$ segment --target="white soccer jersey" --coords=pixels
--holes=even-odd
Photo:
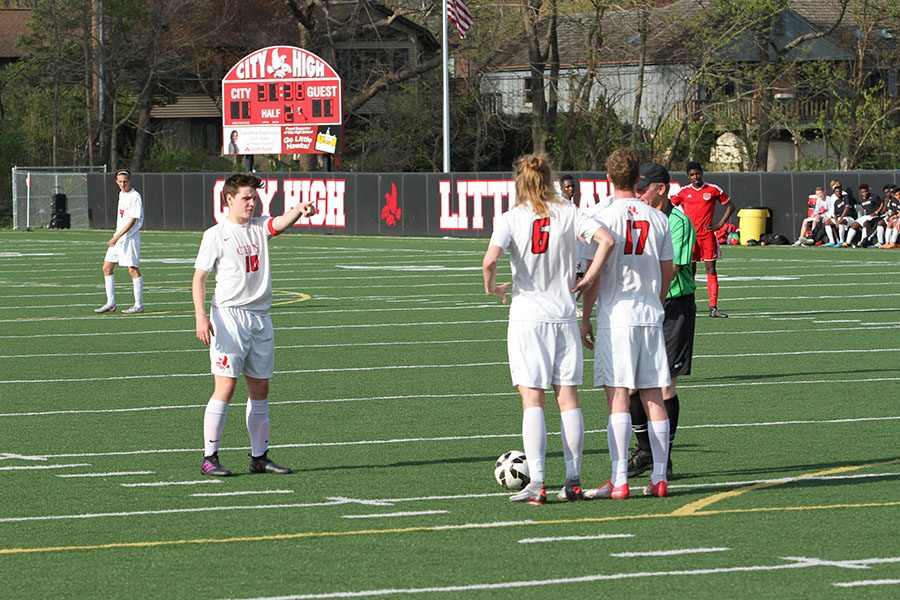
[[[205,231],[194,267],[209,272],[216,268],[216,286],[212,302],[215,307],[237,308],[258,313],[266,313],[271,309],[272,295],[268,241],[271,236],[279,234],[272,226],[273,219],[268,217],[257,217],[242,225],[225,220]]]
[[[489,243],[509,252],[513,279],[512,296],[509,319],[548,322],[564,322],[576,319],[576,302],[570,290],[575,286],[575,268],[577,257],[577,239],[582,238],[590,239],[600,226],[571,203],[551,203],[549,217],[540,217],[527,205],[516,206],[500,216]]]
[[[673,245],[666,215],[636,199],[616,199],[611,205],[597,213],[594,218],[615,237],[615,246],[600,273],[600,287],[598,299],[597,322],[598,328],[641,325],[662,325],[665,311],[660,300],[661,278],[660,261],[673,259]]]
[[[120,231],[131,218],[137,219],[135,223],[126,233],[124,237],[132,237],[138,235],[143,223],[143,208],[141,195],[133,189],[128,192],[120,191],[117,208],[116,232]]]

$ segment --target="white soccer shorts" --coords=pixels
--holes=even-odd
[[[583,354],[577,322],[554,323],[533,321],[509,321],[507,341],[510,370],[513,385],[541,389],[551,389],[554,385],[569,386],[577,386],[583,383]]]
[[[211,338],[210,349],[211,372],[215,375],[236,378],[241,374],[260,379],[270,379],[274,372],[274,332],[270,316],[234,308],[211,307],[210,319],[215,335]]]
[[[124,236],[118,240],[114,246],[108,248],[105,257],[105,262],[115,263],[125,267],[140,267],[140,235],[134,236]]]
[[[662,326],[628,326],[597,329],[595,340],[594,386],[624,387],[631,389],[645,389],[669,386],[671,381]]]

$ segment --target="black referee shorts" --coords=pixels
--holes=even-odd
[[[671,377],[690,375],[696,317],[696,306],[694,294],[668,299],[665,304],[665,315],[663,325],[664,336]]]

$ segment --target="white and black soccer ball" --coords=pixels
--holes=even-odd
[[[530,481],[528,466],[524,452],[512,450],[505,453],[498,458],[495,464],[494,475],[498,484],[505,488],[512,490],[518,490],[524,488]]]

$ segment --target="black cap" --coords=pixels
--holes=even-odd
[[[640,169],[640,177],[634,189],[644,189],[651,183],[659,183],[670,184],[670,175],[666,168],[660,164],[656,163],[643,163]]]

